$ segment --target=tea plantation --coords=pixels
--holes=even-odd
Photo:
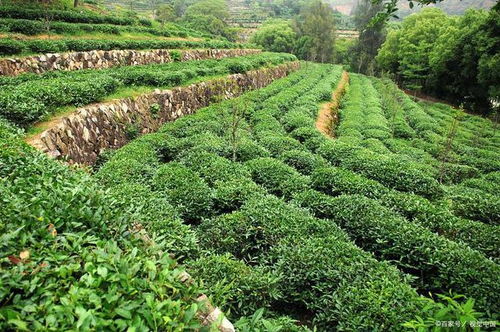
[[[460,322],[455,331],[494,330],[500,307],[500,136],[497,123],[444,104],[420,101],[404,93],[392,81],[353,73],[345,75],[342,66],[301,61],[299,69],[264,87],[241,94],[212,96],[211,105],[162,125],[157,132],[137,135],[121,148],[102,150],[97,162],[90,166],[76,165],[66,158],[54,159],[25,143],[60,117],[83,106],[221,78],[272,68],[298,60],[291,53],[262,53],[213,59],[146,64],[98,69],[60,70],[0,77],[0,331],[119,330],[126,331],[225,331],[220,322],[224,316],[240,331],[375,331],[432,330],[444,322]],[[1,55],[116,49],[168,49],[175,53],[178,48],[242,48],[238,45],[174,25],[161,28],[145,20],[53,9],[50,29],[64,38],[49,40],[25,36],[40,36],[41,11],[4,6],[0,8],[0,29],[10,36],[0,40]],[[329,109],[333,119],[326,134],[317,130],[319,109],[337,97],[340,107]],[[224,314],[210,323],[200,315],[214,305]],[[128,33],[147,33],[152,39],[128,40],[108,37]],[[80,33],[105,33],[106,37],[91,39],[72,38]],[[200,40],[165,40],[164,36],[196,37]],[[25,35],[19,41],[11,37],[12,32]],[[331,95],[341,83],[343,87],[338,95]],[[205,294],[210,302],[198,300]]]

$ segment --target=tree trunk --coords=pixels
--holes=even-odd
[[[79,0],[74,0],[74,7],[76,8],[78,6],[79,2]]]

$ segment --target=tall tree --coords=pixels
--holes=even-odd
[[[186,24],[188,26],[194,29],[225,37],[231,40],[234,40],[236,36],[234,30],[230,28],[225,21],[229,16],[228,6],[225,0],[202,0],[191,5],[187,8],[182,19]]]
[[[389,34],[386,42],[381,48],[377,58],[382,67],[386,69],[397,67],[396,75],[398,80],[403,83],[406,87],[418,90],[428,87],[431,74],[430,55],[433,49],[436,45],[436,41],[444,30],[451,24],[453,24],[453,19],[440,10],[435,8],[427,8],[417,14],[411,15],[404,20],[400,29],[393,33]]]
[[[373,75],[375,68],[375,63],[374,59],[377,54],[378,50],[384,41],[386,34],[386,30],[383,22],[373,22],[373,18],[383,9],[383,4],[375,4],[370,0],[359,0],[353,12],[355,26],[359,33],[359,39],[354,45],[351,50],[352,58],[352,68],[360,72]]]
[[[293,19],[293,26],[298,36],[296,52],[302,58],[312,61],[323,62],[331,62],[333,58],[333,54],[335,38],[335,30],[333,10],[326,4],[319,0],[315,0],[301,8],[300,14]]]
[[[250,41],[264,48],[264,50],[274,52],[284,52],[291,53],[294,51],[295,41],[297,37],[289,22],[284,20],[272,20],[264,23],[255,33]]]
[[[174,12],[174,8],[171,5],[167,4],[161,4],[156,10],[156,20],[160,22],[163,28],[164,24],[169,21],[173,21],[175,18]]]

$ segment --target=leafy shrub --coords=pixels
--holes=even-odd
[[[384,193],[388,192],[387,188],[375,181],[363,177],[357,174],[347,170],[339,168],[328,167],[326,168],[319,168],[314,171],[311,176],[311,182],[313,188],[329,195],[336,196],[343,194],[358,194],[372,198],[378,198]]]
[[[312,331],[307,327],[302,325],[296,325],[299,321],[294,320],[287,316],[282,316],[275,318],[264,318],[264,307],[255,312],[252,316],[241,317],[237,322],[235,322],[234,326],[238,331],[247,332],[263,332],[278,331],[301,332],[308,332]]]
[[[290,150],[282,153],[279,159],[286,164],[294,168],[302,174],[305,175],[310,175],[315,170],[319,168],[327,166],[327,162],[319,156],[307,151],[299,150]]]
[[[416,195],[394,191],[390,191],[380,196],[378,201],[386,207],[392,209],[411,221],[417,222],[440,235],[456,242],[460,242],[467,245],[471,248],[482,252],[488,257],[495,259],[500,258],[500,250],[496,244],[500,239],[500,229],[495,226],[482,223],[457,217],[445,206],[432,203],[424,198]]]
[[[270,152],[272,156],[277,157],[283,153],[287,151],[294,150],[302,150],[304,149],[300,142],[292,138],[286,136],[270,135],[264,135],[259,141],[260,144]]]
[[[179,51],[175,50],[171,51],[170,50],[170,55],[173,61],[180,61],[181,59],[181,53]]]
[[[45,15],[49,15],[55,20],[76,23],[104,23],[120,25],[134,25],[134,20],[130,18],[120,17],[113,15],[105,16],[107,15],[99,15],[95,13],[74,11],[58,10],[51,9],[47,13],[39,9],[23,8],[8,6],[2,6],[0,9],[1,16],[5,18],[25,19],[34,20],[39,20],[44,19]]]
[[[283,297],[283,294],[279,290],[280,276],[273,273],[264,268],[254,267],[250,267],[243,262],[235,259],[229,254],[217,255],[204,256],[196,260],[189,263],[190,270],[195,278],[210,286],[208,294],[217,306],[226,312],[231,312],[237,317],[251,314],[260,308],[269,308],[272,303]]]
[[[184,155],[180,161],[182,163],[199,174],[205,181],[208,185],[213,186],[218,180],[223,182],[235,179],[250,178],[250,172],[241,164],[234,163],[229,160],[212,153],[195,149]]]
[[[125,212],[132,217],[137,228],[144,229],[148,237],[162,239],[162,248],[170,254],[175,256],[178,261],[199,255],[199,250],[196,237],[193,230],[181,220],[178,212],[168,201],[167,197],[161,196],[154,192],[147,185],[134,183],[130,184],[126,183],[112,187],[110,191],[110,196],[116,200],[115,209]]]
[[[291,167],[275,159],[269,158],[260,158],[251,160],[246,163],[254,181],[266,188],[269,192],[281,197],[290,198],[294,193],[308,188],[309,184],[309,179],[299,173]]]
[[[310,117],[304,114],[302,111],[297,110],[286,113],[282,118],[281,121],[285,130],[288,132],[290,132],[296,129],[304,127],[313,127],[315,121]]]
[[[170,163],[159,167],[153,179],[153,187],[157,193],[165,194],[169,202],[177,209],[184,220],[189,223],[198,223],[202,218],[210,216],[212,212],[212,192],[202,179],[194,172],[188,168],[178,163]]]
[[[500,172],[494,172],[487,174],[481,178],[477,179],[469,179],[462,182],[461,185],[471,188],[475,188],[494,195],[500,196]]]
[[[415,165],[407,161],[403,161],[397,156],[389,156],[377,154],[357,146],[353,146],[340,142],[331,142],[327,141],[319,148],[318,153],[334,165],[343,167],[377,181],[388,187],[407,192],[411,192],[431,198],[435,198],[443,195],[443,190],[437,181],[420,169],[419,165]]]
[[[265,193],[265,190],[250,179],[244,178],[237,178],[227,181],[223,181],[216,182],[214,187],[215,191],[214,196],[214,205],[219,213],[230,213],[240,208],[247,200],[255,195],[261,195]]]
[[[230,64],[228,69],[231,74],[236,74],[243,73],[249,70],[250,68],[247,63],[243,62],[236,62]]]
[[[19,51],[27,51],[33,53],[46,53],[55,52],[76,51],[109,50],[132,49],[140,50],[149,49],[173,49],[210,48],[218,49],[239,48],[243,48],[247,46],[243,44],[235,44],[230,42],[213,40],[201,41],[188,41],[166,40],[121,40],[77,39],[61,39],[56,41],[34,40],[23,40],[16,44]],[[2,42],[9,39],[0,39]],[[6,55],[1,52],[0,55]],[[20,45],[23,46],[21,50]]]
[[[173,63],[133,67],[126,67],[101,70],[85,70],[77,72],[50,72],[40,76],[15,77],[3,80],[4,85],[10,85],[11,89],[3,89],[0,93],[0,115],[21,126],[26,126],[55,111],[57,107],[69,105],[82,106],[100,100],[116,91],[120,86],[128,85],[172,86],[188,81],[196,75],[195,68],[201,68],[206,65],[211,66],[212,73],[222,74],[228,73],[230,64],[236,61],[240,61],[244,58],[250,65],[255,66],[263,61],[276,62],[285,61],[289,57],[275,54],[260,54],[234,59],[193,61],[181,63]],[[132,126],[128,133],[129,139],[137,138],[139,128]],[[197,131],[199,124],[195,120],[193,125],[185,130]],[[224,125],[214,120],[214,126],[220,129]],[[37,80],[39,84],[32,84]]]
[[[0,39],[0,54],[7,55],[12,55],[22,53],[25,51],[25,46],[20,42],[13,40],[4,39]]]
[[[3,318],[0,322],[1,329],[97,329],[156,328],[161,327],[166,329],[185,328],[199,328],[200,324],[195,315],[198,308],[193,299],[201,293],[196,287],[183,284],[179,277],[182,270],[176,268],[175,263],[166,253],[158,254],[158,247],[145,251],[132,247],[121,248],[115,241],[100,241],[81,232],[80,234],[58,234],[59,240],[46,243],[49,247],[37,246],[30,247],[29,258],[16,265],[3,266],[1,294],[18,293],[14,301],[4,304],[1,311]],[[162,307],[161,312],[155,309],[158,305]]]
[[[253,140],[246,138],[242,138],[237,146],[236,152],[236,156],[238,161],[243,162],[253,159],[261,157],[269,157],[270,153],[264,148]]]
[[[363,249],[375,253],[378,257],[396,262],[402,269],[420,277],[414,283],[418,288],[428,291],[442,293],[451,288],[476,299],[479,308],[495,312],[498,301],[498,266],[478,252],[441,237],[418,224],[409,223],[375,201],[356,195],[344,195],[334,198],[310,191],[295,197],[296,201],[300,206],[310,208],[318,217],[331,219],[340,224]]]
[[[477,189],[468,188],[461,186],[455,186],[451,188],[448,198],[451,202],[450,208],[455,214],[463,217],[477,220],[494,225],[500,225],[500,196],[492,195]]]

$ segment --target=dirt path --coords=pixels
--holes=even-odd
[[[321,105],[316,122],[316,127],[320,132],[329,137],[334,137],[333,129],[338,120],[338,114],[337,114],[341,99],[346,90],[346,88],[349,82],[349,75],[347,71],[344,71],[338,84],[336,88],[332,93],[332,98],[330,102],[325,103]]]

